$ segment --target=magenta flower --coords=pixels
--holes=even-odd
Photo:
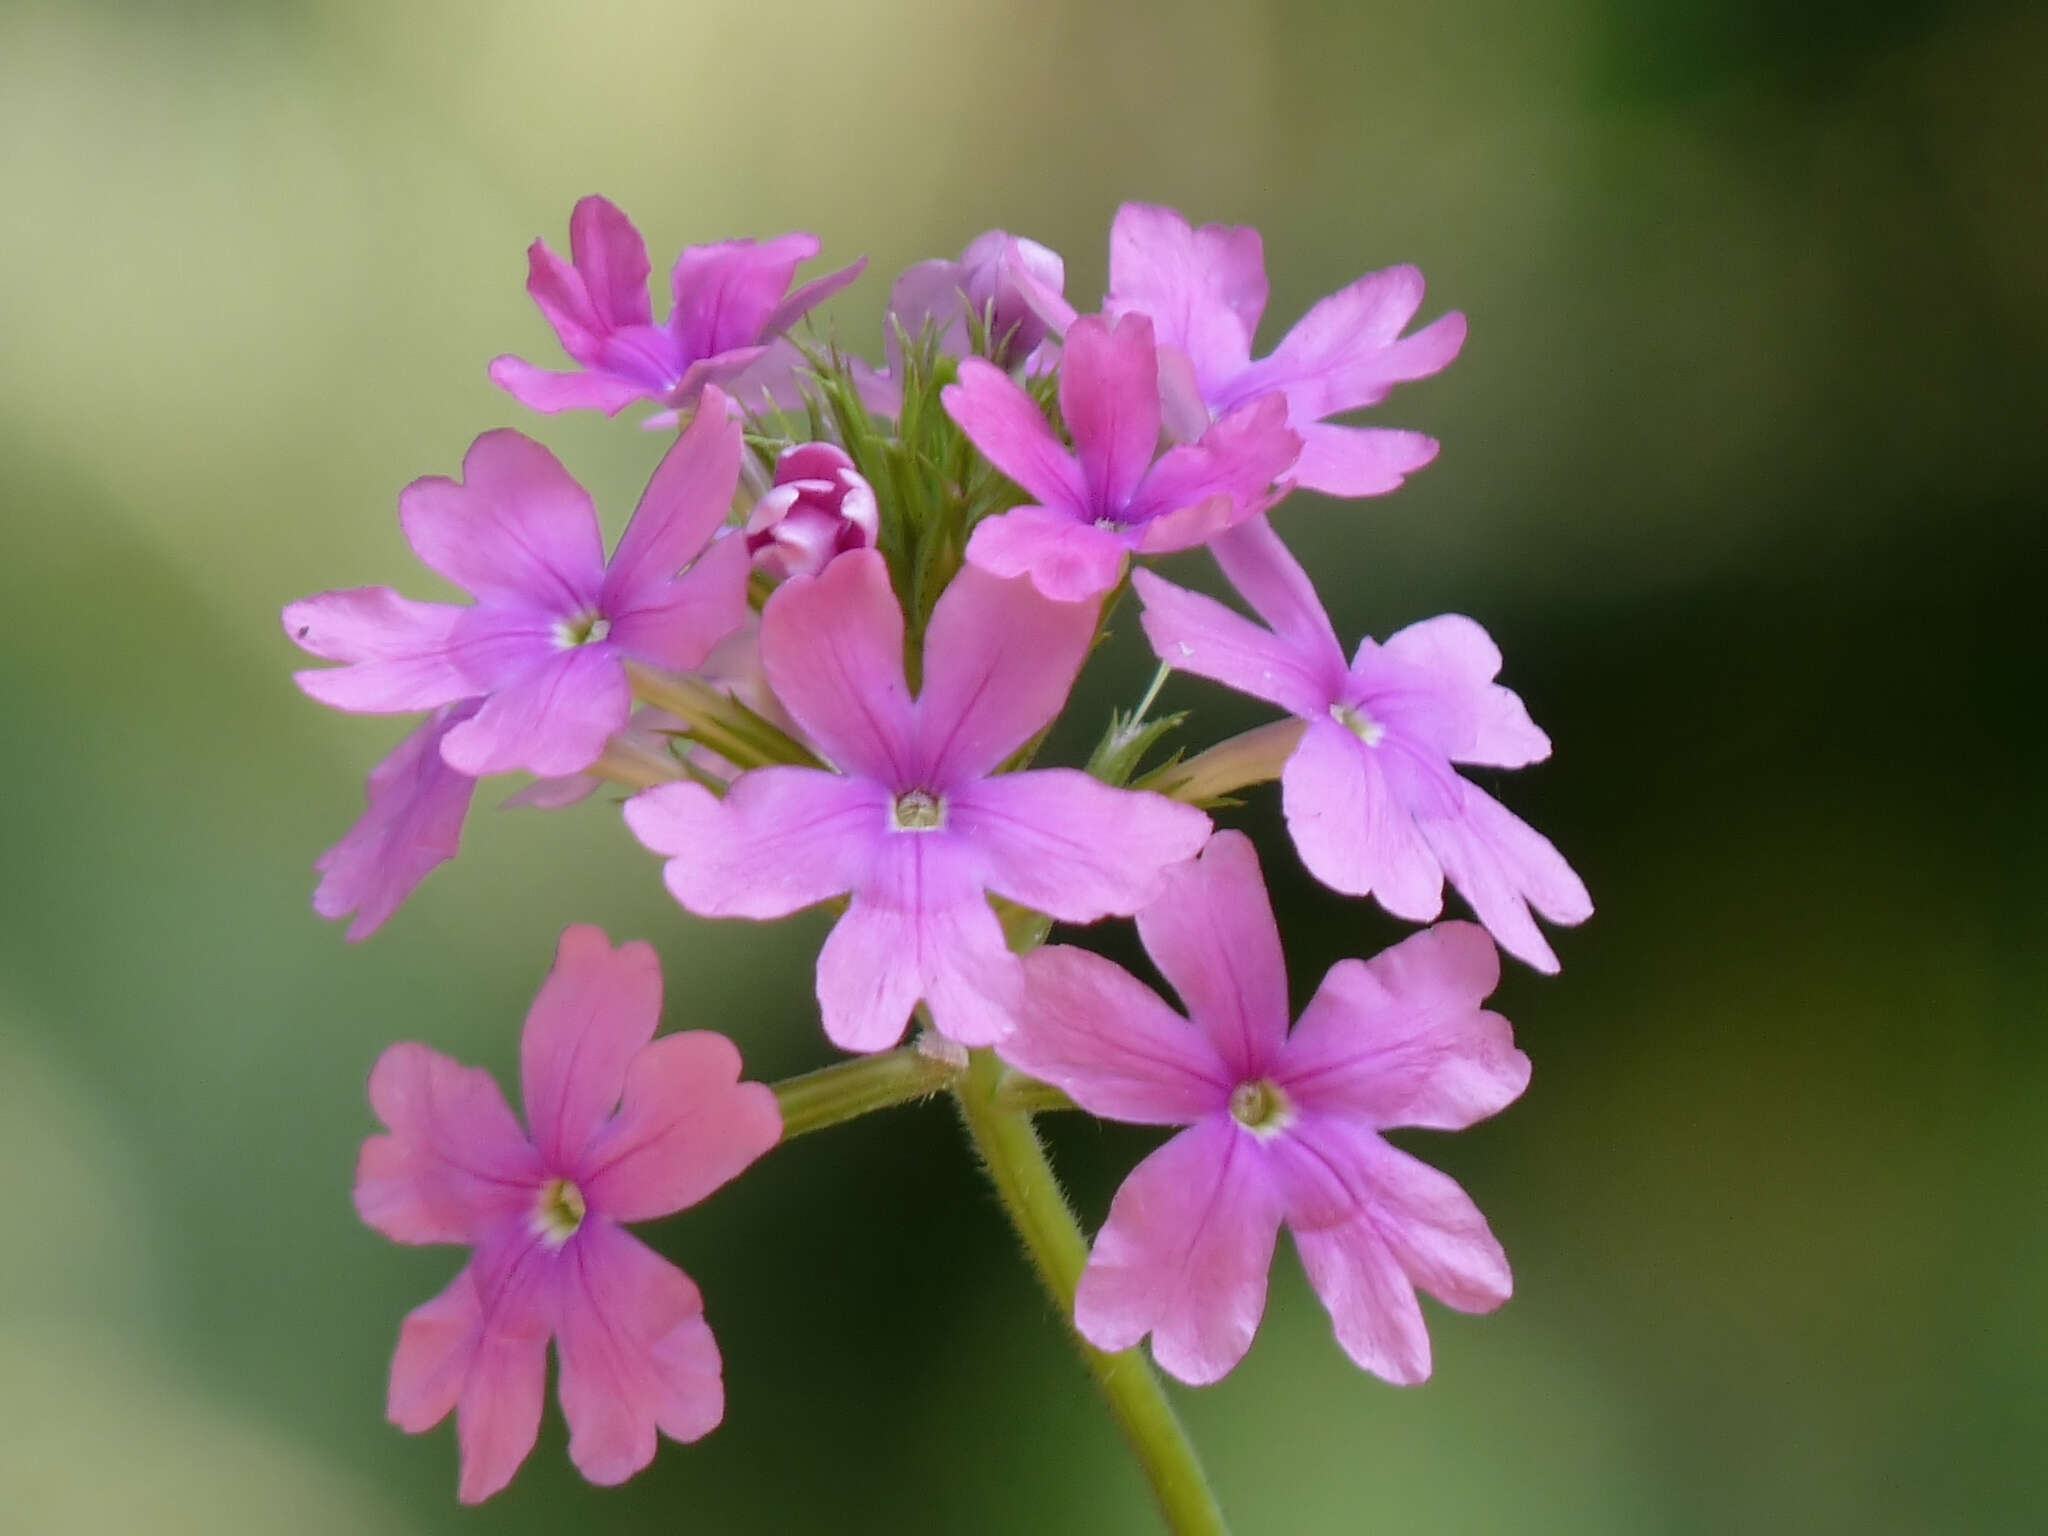
[[[359,943],[380,929],[432,870],[455,856],[477,780],[445,764],[439,748],[448,732],[475,714],[479,701],[469,700],[440,707],[367,776],[367,810],[346,835],[316,861],[315,868],[323,877],[312,900],[316,913],[331,920],[354,915],[346,938]]]
[[[481,696],[481,708],[446,732],[441,750],[448,765],[474,777],[518,768],[548,777],[579,772],[597,759],[607,738],[626,724],[631,708],[626,659],[684,670],[696,664],[746,616],[747,557],[742,540],[714,540],[730,505],[739,472],[740,430],[720,405],[704,411],[663,458],[608,566],[596,511],[589,497],[544,447],[510,430],[485,433],[465,455],[463,481],[428,476],[407,487],[400,500],[400,524],[423,563],[475,596],[474,607],[413,602],[382,586],[324,593],[284,609],[286,632],[307,652],[348,665],[296,674],[301,688],[316,700],[350,712],[407,712]]]
[[[1163,553],[1197,545],[1270,505],[1269,489],[1297,457],[1301,440],[1287,428],[1285,403],[1278,395],[1248,401],[1205,430],[1197,442],[1173,448],[1155,461],[1161,426],[1158,362],[1150,319],[1134,315],[1110,324],[1093,316],[1076,321],[1067,333],[1060,380],[1060,408],[1076,449],[1070,454],[1031,398],[1001,369],[975,358],[962,363],[958,382],[941,392],[947,410],[979,450],[1037,501],[981,521],[969,539],[968,561],[997,576],[1029,575],[1042,594],[1059,602],[1094,597],[1116,585],[1128,553]]]
[[[1496,951],[1478,927],[1451,922],[1415,935],[1372,960],[1337,963],[1289,1035],[1287,983],[1277,929],[1250,841],[1225,831],[1195,861],[1173,870],[1161,895],[1137,915],[1142,943],[1188,1009],[1185,1019],[1124,970],[1092,953],[1056,945],[1026,957],[1026,1010],[999,1054],[1104,1119],[1187,1127],[1144,1160],[1119,1189],[1077,1289],[1076,1328],[1099,1349],[1121,1352],[1149,1334],[1159,1367],[1191,1385],[1215,1382],[1244,1358],[1261,1319],[1277,1230],[1285,1223],[1346,1353],[1362,1368],[1402,1385],[1428,1378],[1432,1356],[1416,1288],[1463,1312],[1490,1312],[1511,1295],[1510,1267],[1484,1219],[1458,1184],[1382,1140],[1386,1128],[1462,1129],[1499,1111],[1522,1093],[1531,1071],[1504,1019],[1479,1007],[1499,978]]]
[[[502,1489],[536,1443],[550,1337],[559,1351],[559,1393],[575,1465],[593,1483],[620,1483],[652,1460],[658,1431],[682,1442],[703,1437],[724,1417],[720,1358],[693,1281],[620,1227],[694,1206],[776,1144],[782,1127],[773,1091],[739,1079],[740,1057],[730,1041],[709,1031],[673,1034],[653,1042],[662,1000],[658,960],[644,942],[613,949],[595,927],[570,927],[525,1024],[520,1059],[530,1134],[522,1130],[490,1076],[414,1043],[395,1044],[381,1056],[369,1080],[370,1103],[389,1132],[366,1140],[358,1164],[354,1202],[365,1223],[401,1244],[467,1244],[474,1256],[447,1289],[406,1317],[391,1370],[388,1416],[401,1429],[418,1434],[455,1410],[461,1451],[460,1499],[473,1504]]]
[[[1108,315],[1143,313],[1158,326],[1169,421],[1177,436],[1192,439],[1210,421],[1267,392],[1281,392],[1303,445],[1290,479],[1302,487],[1345,498],[1384,494],[1436,457],[1436,441],[1415,432],[1337,425],[1327,418],[1380,403],[1395,385],[1436,374],[1456,357],[1466,336],[1466,319],[1454,311],[1406,338],[1399,334],[1419,309],[1425,288],[1420,270],[1406,265],[1367,275],[1313,306],[1266,358],[1253,361],[1250,348],[1268,297],[1261,238],[1253,228],[1207,225],[1195,230],[1173,209],[1128,203],[1119,210],[1112,231]]]
[[[650,266],[645,242],[631,221],[607,199],[593,195],[578,202],[571,219],[571,263],[566,263],[539,239],[529,248],[529,292],[579,370],[562,373],[545,370],[511,355],[491,363],[490,378],[527,407],[546,413],[593,408],[613,415],[639,399],[677,410],[692,407],[708,384],[737,393],[748,383],[740,377],[765,357],[772,343],[816,305],[844,288],[862,272],[864,260],[789,293],[797,266],[819,254],[817,237],[796,232],[760,244],[747,239],[685,249],[672,271],[673,309],[665,326],[653,325],[648,289]]]
[[[874,491],[842,448],[826,442],[805,442],[784,450],[778,458],[771,489],[757,501],[745,525],[746,542],[755,566],[777,580],[818,573],[834,555],[856,548],[874,547],[879,533],[879,511]]]
[[[903,672],[904,622],[880,553],[856,550],[778,589],[765,608],[760,649],[770,682],[790,714],[839,772],[777,766],[742,774],[722,802],[696,784],[663,785],[628,802],[625,819],[644,844],[669,858],[665,881],[681,905],[704,917],[776,918],[845,893],[852,897],[819,956],[816,988],[828,1037],[846,1050],[877,1051],[896,1042],[921,997],[940,1032],[965,1045],[986,1045],[1007,1031],[1021,993],[1022,971],[985,896],[991,891],[1070,923],[1133,911],[1158,889],[1165,867],[1196,852],[1209,828],[1203,813],[1153,794],[1113,789],[1077,771],[1058,769],[999,774],[997,768],[1055,717],[1095,636],[1096,605],[1049,603],[1027,584],[963,570],[940,599],[925,638],[925,687],[913,700]]]
[[[1411,625],[1380,645],[1365,638],[1348,666],[1325,611],[1306,574],[1262,518],[1211,546],[1226,575],[1271,628],[1262,628],[1209,598],[1178,588],[1145,571],[1136,576],[1144,629],[1160,660],[1282,707],[1308,723],[1282,774],[1283,811],[1304,864],[1324,884],[1351,895],[1371,895],[1394,916],[1422,923],[1439,916],[1446,877],[1505,949],[1542,971],[1555,972],[1559,964],[1529,908],[1558,924],[1578,924],[1593,911],[1586,888],[1550,842],[1452,770],[1454,762],[1514,769],[1546,758],[1551,746],[1514,693],[1494,683],[1502,658],[1482,627],[1467,618],[1450,614]]]

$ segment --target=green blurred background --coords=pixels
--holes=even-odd
[[[876,272],[831,312],[844,340],[872,348],[888,274],[998,223],[1061,248],[1083,304],[1100,293],[1109,215],[1130,196],[1265,230],[1277,324],[1368,267],[1413,260],[1472,325],[1465,356],[1381,414],[1443,438],[1443,458],[1394,499],[1284,514],[1349,634],[1456,608],[1485,621],[1558,754],[1501,792],[1573,857],[1601,905],[1551,981],[1514,969],[1500,995],[1537,1067],[1529,1096],[1494,1124],[1417,1144],[1473,1190],[1518,1266],[1517,1298],[1489,1320],[1432,1311],[1437,1379],[1400,1392],[1349,1367],[1287,1252],[1261,1339],[1238,1374],[1182,1401],[1242,1532],[2008,1532],[2048,1529],[2047,1137],[2048,741],[2038,622],[2048,538],[2048,13],[2028,4],[1739,0],[1141,3],[610,4],[12,0],[0,13],[0,600],[0,1155],[14,1212],[0,1246],[0,1529],[9,1532],[1132,1532],[1152,1529],[1145,1496],[938,1105],[794,1145],[659,1239],[701,1281],[728,1363],[728,1424],[616,1492],[579,1484],[553,1414],[517,1483],[480,1513],[456,1509],[452,1435],[405,1438],[381,1421],[383,1375],[398,1321],[461,1261],[375,1239],[347,1203],[367,1066],[397,1036],[510,1071],[518,1021],[568,921],[656,940],[670,975],[670,1023],[727,1029],[767,1077],[826,1059],[807,1001],[815,920],[772,929],[686,920],[609,808],[475,815],[465,851],[366,947],[310,914],[310,862],[358,813],[361,779],[404,726],[325,713],[295,693],[276,608],[316,588],[387,580],[428,593],[395,528],[396,491],[499,423],[536,432],[621,515],[662,447],[618,422],[533,419],[486,384],[492,354],[553,355],[522,289],[524,245],[601,188],[642,222],[660,265],[683,242],[807,227]],[[1246,809],[1282,900],[1297,988],[1398,930],[1303,880],[1265,796]],[[1056,1147],[1092,1220],[1146,1138],[1070,1122]],[[1085,686],[1087,724],[1137,686],[1148,660],[1128,637]],[[1215,691],[1176,681],[1204,737],[1258,718]]]

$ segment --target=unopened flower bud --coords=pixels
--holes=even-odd
[[[875,546],[879,530],[879,512],[873,489],[857,471],[849,455],[833,444],[812,441],[791,447],[779,457],[772,488],[758,500],[744,528],[748,549],[756,567],[778,580],[818,573],[839,552]]]

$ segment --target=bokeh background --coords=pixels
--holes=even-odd
[[[522,291],[524,245],[601,188],[636,215],[660,255],[690,241],[808,227],[876,272],[830,312],[844,342],[873,348],[888,274],[999,224],[1062,248],[1083,303],[1100,293],[1110,213],[1131,196],[1265,229],[1277,324],[1368,267],[1413,260],[1472,325],[1464,358],[1381,413],[1443,438],[1440,462],[1384,503],[1293,507],[1288,524],[1349,634],[1455,608],[1485,620],[1558,755],[1500,790],[1575,859],[1601,905],[1551,981],[1514,969],[1500,995],[1537,1067],[1531,1093],[1500,1120],[1422,1149],[1469,1184],[1517,1262],[1518,1296],[1489,1320],[1434,1311],[1436,1381],[1399,1392],[1348,1367],[1284,1245],[1265,1331],[1243,1369],[1182,1402],[1241,1532],[1994,1532],[2048,1529],[2048,1018],[2048,705],[2038,619],[2048,541],[2048,13],[2026,3],[1844,0],[1303,0],[1162,6],[1095,0],[536,4],[517,0],[10,0],[0,12],[0,1161],[0,1528],[10,1532],[1144,1532],[1147,1499],[937,1104],[786,1149],[660,1239],[701,1281],[728,1361],[728,1424],[616,1492],[577,1482],[555,1417],[513,1488],[479,1513],[456,1509],[452,1435],[403,1438],[380,1418],[396,1323],[460,1262],[452,1250],[398,1251],[357,1225],[346,1197],[370,1062],[396,1036],[509,1071],[521,1015],[568,921],[656,940],[669,973],[671,1022],[727,1029],[768,1077],[825,1060],[806,994],[818,924],[708,927],[681,915],[610,808],[475,814],[463,854],[365,947],[310,914],[310,862],[357,814],[361,778],[404,726],[326,714],[294,692],[277,606],[326,585],[423,581],[396,532],[395,493],[499,423],[537,433],[622,516],[662,446],[618,422],[529,418],[484,380],[490,355],[552,350]],[[1267,851],[1299,987],[1397,930],[1303,880],[1264,796],[1238,814]],[[1091,1219],[1146,1138],[1061,1123],[1056,1151]],[[1085,685],[1089,729],[1146,671],[1127,639]],[[1205,737],[1258,718],[1212,690],[1176,681]]]

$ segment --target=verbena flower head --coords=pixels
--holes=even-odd
[[[756,567],[778,581],[796,575],[815,575],[834,555],[856,548],[873,547],[879,534],[879,512],[874,492],[842,448],[827,442],[809,442],[792,446],[778,455],[771,489],[757,501],[745,524],[746,543]]]
[[[1159,887],[1166,867],[1199,849],[1209,827],[1202,812],[1157,796],[1114,789],[1073,770],[996,771],[1057,715],[1096,631],[1096,604],[1048,602],[1023,581],[1003,581],[964,569],[939,601],[924,642],[924,687],[914,698],[904,677],[904,620],[881,555],[858,550],[835,559],[819,577],[791,580],[767,602],[761,654],[774,693],[836,771],[774,766],[743,774],[722,801],[697,784],[664,785],[630,801],[626,820],[646,846],[669,857],[665,879],[679,903],[703,917],[776,918],[843,894],[852,899],[818,956],[817,990],[827,1036],[847,1050],[874,1051],[896,1043],[921,998],[941,1033],[965,1045],[985,1045],[1007,1033],[1021,992],[1021,971],[986,896],[990,891],[1069,923],[1133,911]]]
[[[486,432],[465,455],[463,481],[428,476],[400,496],[400,523],[421,561],[474,596],[472,608],[407,600],[384,586],[329,592],[286,607],[284,628],[303,650],[345,666],[296,674],[303,691],[334,708],[357,712],[408,712],[481,696],[481,707],[444,733],[440,751],[449,765],[473,777],[519,769],[551,777],[588,768],[632,712],[626,659],[680,669],[694,666],[746,617],[747,556],[742,540],[713,540],[725,520],[739,473],[740,432],[713,391],[696,419],[663,459],[608,564],[593,501],[545,448],[513,431]]]
[[[1271,391],[1286,398],[1288,422],[1303,439],[1290,479],[1305,488],[1344,498],[1384,494],[1436,457],[1438,444],[1420,433],[1341,425],[1328,418],[1381,403],[1396,384],[1437,374],[1455,358],[1466,336],[1465,318],[1452,312],[1405,338],[1401,333],[1420,307],[1425,286],[1419,269],[1404,265],[1368,275],[1314,305],[1267,357],[1253,361],[1251,347],[1268,295],[1261,239],[1256,229],[1211,225],[1194,228],[1171,208],[1129,203],[1120,209],[1113,228],[1106,313],[1148,315],[1157,326],[1170,427],[1190,439],[1210,420]]]
[[[1213,549],[1228,578],[1269,627],[1262,628],[1215,601],[1142,571],[1135,578],[1146,633],[1161,661],[1278,705],[1307,723],[1282,775],[1284,812],[1302,862],[1324,883],[1347,894],[1373,896],[1387,911],[1408,921],[1429,922],[1441,912],[1443,883],[1448,878],[1504,948],[1542,971],[1556,971],[1559,963],[1529,909],[1563,925],[1581,922],[1593,911],[1585,887],[1551,843],[1453,770],[1453,763],[1516,768],[1547,758],[1551,746],[1515,694],[1494,682],[1502,658],[1480,625],[1454,614],[1411,625],[1380,644],[1364,639],[1349,664],[1307,575],[1262,519],[1232,532]]]
[[[564,932],[554,967],[527,1017],[520,1054],[528,1128],[522,1131],[491,1077],[414,1043],[391,1046],[370,1075],[370,1102],[387,1130],[362,1146],[354,1202],[366,1223],[399,1243],[468,1245],[474,1255],[449,1288],[407,1316],[391,1370],[389,1416],[401,1429],[420,1433],[455,1411],[462,1458],[460,1498],[475,1503],[502,1489],[535,1444],[551,1337],[559,1355],[559,1394],[576,1467],[594,1483],[620,1483],[652,1460],[658,1431],[682,1442],[701,1438],[723,1418],[721,1360],[690,1277],[625,1232],[621,1224],[665,1216],[700,1202],[776,1144],[782,1126],[772,1091],[741,1080],[738,1051],[721,1035],[694,1031],[653,1040],[662,1002],[658,961],[644,942],[613,949],[598,929],[576,926]]]
[[[1432,1358],[1417,1288],[1462,1311],[1491,1311],[1511,1294],[1510,1268],[1482,1216],[1455,1182],[1381,1139],[1390,1127],[1461,1129],[1497,1112],[1522,1093],[1530,1072],[1505,1020],[1479,1006],[1499,980],[1496,952],[1479,927],[1451,922],[1417,934],[1371,961],[1345,960],[1332,968],[1291,1033],[1279,935],[1249,840],[1223,831],[1138,914],[1139,937],[1187,1010],[1184,1018],[1123,969],[1087,951],[1055,945],[1026,957],[1027,993],[1019,1028],[997,1048],[1007,1062],[1066,1091],[1082,1108],[1107,1119],[1187,1127],[1139,1164],[1116,1195],[1079,1285],[1074,1318],[1081,1335],[1105,1351],[1129,1349],[1149,1333],[1160,1368],[1193,1385],[1216,1381],[1242,1360],[1261,1320],[1277,1230],[1286,1224],[1346,1353],[1361,1367],[1398,1384],[1428,1377]]]
[[[1113,323],[1092,317],[1076,321],[1067,332],[1058,388],[1061,411],[1075,448],[1068,452],[1033,399],[999,368],[975,358],[961,363],[959,381],[943,391],[946,409],[978,450],[1036,500],[977,524],[967,551],[968,561],[998,576],[1028,575],[1045,596],[1065,602],[1094,597],[1116,585],[1129,553],[1163,553],[1199,544],[1270,505],[1269,489],[1294,463],[1301,441],[1286,425],[1286,403],[1276,395],[1248,401],[1205,430],[1198,441],[1157,454],[1161,425],[1157,357],[1151,320],[1133,315]]]
[[[740,240],[687,248],[672,271],[673,308],[665,325],[653,324],[648,288],[650,265],[645,242],[631,221],[607,199],[592,195],[578,202],[571,219],[571,261],[565,262],[540,239],[530,247],[528,291],[579,369],[565,373],[545,370],[514,356],[501,356],[490,365],[491,380],[529,408],[546,413],[589,408],[615,414],[639,400],[677,410],[694,406],[708,385],[724,386],[730,395],[750,395],[748,371],[765,360],[772,344],[811,309],[851,283],[864,268],[864,260],[789,292],[797,267],[820,253],[817,237],[797,232],[763,242]]]

